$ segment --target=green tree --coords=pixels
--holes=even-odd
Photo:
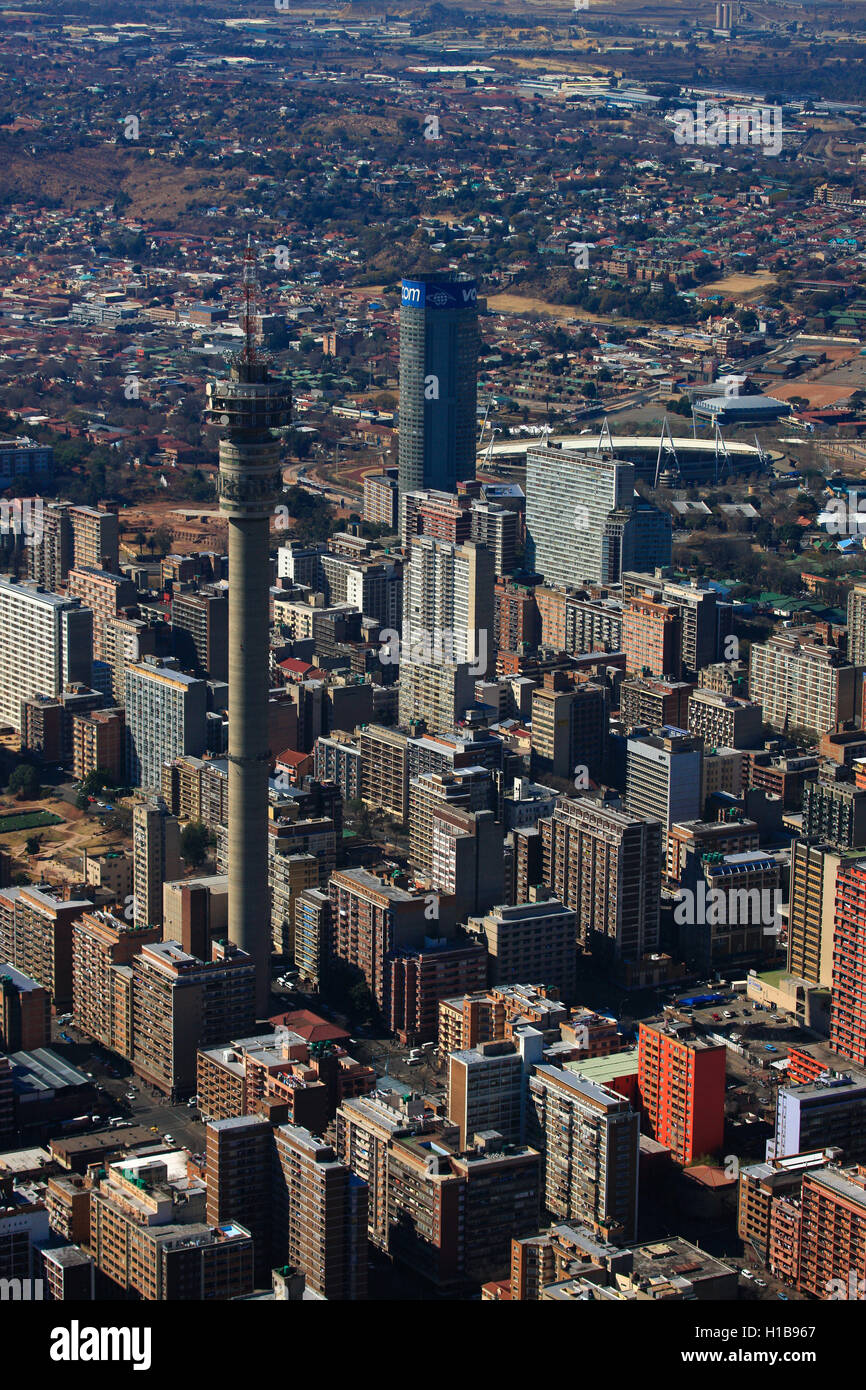
[[[197,867],[203,863],[207,854],[207,850],[212,838],[206,825],[199,821],[191,821],[186,825],[181,833],[180,842],[181,855],[190,866]]]
[[[40,789],[39,778],[36,768],[29,764],[19,764],[12,772],[8,785],[8,793],[16,795],[18,800],[32,800],[38,798]]]

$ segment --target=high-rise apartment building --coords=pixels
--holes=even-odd
[[[280,1248],[284,1245],[286,1261],[305,1275],[308,1289],[331,1301],[358,1301],[367,1298],[367,1185],[346,1165],[338,1160],[333,1149],[299,1126],[284,1125],[275,1130],[277,1157],[282,1177],[273,1216]]]
[[[540,1157],[532,1147],[508,1145],[495,1131],[477,1136],[474,1146],[461,1154],[457,1137],[441,1132],[393,1138],[387,1154],[389,1253],[431,1283],[439,1292],[454,1292],[493,1278],[501,1278],[508,1270],[511,1238],[537,1230],[539,1214]]]
[[[435,272],[403,281],[400,314],[399,376],[399,494],[430,487],[455,492],[457,482],[475,477],[478,332],[476,282]]]
[[[500,905],[481,917],[468,919],[467,930],[479,936],[486,944],[489,962],[489,980],[492,985],[513,983],[520,980],[530,980],[555,989],[566,999],[574,997],[577,952],[575,912],[560,901],[551,897],[512,906]]]
[[[71,720],[72,744],[72,768],[74,777],[81,782],[92,773],[102,771],[109,773],[118,785],[122,785],[125,762],[125,715],[122,707],[108,710],[94,710],[84,714],[73,714]]]
[[[797,838],[792,843],[791,853],[788,946],[788,969],[793,975],[828,989],[832,988],[836,911],[836,887],[838,870],[852,859],[863,858],[860,851],[845,852],[826,843],[809,838]]]
[[[866,791],[849,783],[824,781],[819,779],[805,783],[803,790],[803,812],[802,831],[805,836],[816,837],[841,849],[866,848]]]
[[[462,922],[470,915],[485,912],[495,904],[503,901],[503,829],[492,810],[473,811],[445,805],[432,810],[431,885],[433,889],[455,897],[457,920]]]
[[[717,590],[705,582],[678,582],[662,565],[648,572],[628,569],[622,575],[622,594],[624,603],[638,596],[644,596],[662,606],[674,607],[678,612],[680,637],[679,667],[685,675],[692,677],[715,660],[720,644],[730,629],[731,617],[730,607],[719,604]]]
[[[173,593],[171,601],[171,619],[174,654],[182,665],[191,668],[195,674],[213,680],[226,681],[228,677],[228,616],[229,598],[225,592],[194,592],[181,589]]]
[[[550,1216],[577,1220],[609,1240],[632,1241],[636,1235],[638,1196],[639,1117],[624,1097],[571,1071],[539,1064],[529,1082],[532,1117],[530,1135],[544,1155],[544,1205]]]
[[[830,1047],[842,1056],[862,1066],[866,1066],[866,944],[866,859],[841,865],[836,876],[836,894],[832,949],[833,960],[831,994]]]
[[[273,951],[280,956],[294,958],[296,948],[296,917],[298,900],[305,891],[319,888],[321,882],[320,861],[313,853],[277,853],[271,861],[272,901],[271,922]]]
[[[339,786],[345,801],[361,801],[362,771],[362,759],[360,741],[347,734],[337,731],[330,736],[321,736],[315,742],[315,776],[318,781],[334,782]]]
[[[569,779],[578,774],[593,780],[601,779],[605,767],[610,705],[608,690],[602,685],[591,682],[573,685],[556,673],[547,673],[543,685],[532,692],[531,715],[531,740],[533,771],[540,776],[546,774]]]
[[[860,1168],[848,1172],[828,1166],[804,1175],[800,1200],[798,1290],[814,1298],[863,1301],[866,1278],[866,1178]]]
[[[677,680],[681,673],[681,621],[679,609],[675,605],[658,602],[648,594],[638,592],[625,600],[623,614],[623,648],[626,658],[627,673],[651,677],[665,677]]]
[[[673,1160],[685,1167],[700,1156],[718,1152],[724,1139],[725,1045],[708,1042],[684,1024],[648,1022],[638,1024],[638,1086],[641,1108],[648,1125],[650,1136],[670,1149]]]
[[[560,803],[552,815],[540,821],[544,881],[566,906],[575,912],[577,941],[584,950],[611,950],[616,958],[636,962],[658,950],[661,859],[661,832],[658,822],[631,815],[593,798],[581,797]]]
[[[332,925],[330,900],[327,893],[314,886],[302,890],[295,899],[294,961],[300,977],[317,987],[321,985],[327,973],[331,944]]]
[[[689,682],[646,678],[633,678],[622,682],[620,689],[620,719],[625,728],[630,730],[639,725],[655,730],[667,726],[686,728],[688,717],[688,699],[694,688]]]
[[[227,1222],[211,1227],[204,1221],[207,1190],[199,1178],[188,1178],[185,1152],[136,1157],[128,1156],[104,1169],[91,1193],[90,1249],[99,1271],[119,1288],[146,1301],[225,1300],[247,1295],[253,1291],[253,1239],[239,1223]]]
[[[0,721],[19,731],[22,727],[22,703],[37,695],[58,697],[71,682],[90,686],[93,651],[93,613],[78,600],[43,591],[34,583],[0,579],[0,631],[3,635],[3,660],[0,664]]]
[[[848,594],[847,606],[848,650],[849,660],[856,666],[866,666],[866,582],[856,579]]]
[[[16,969],[7,962],[0,960],[0,1052],[32,1051],[49,1045],[51,1038],[51,999],[46,988]]]
[[[251,1033],[255,1018],[255,966],[248,956],[229,943],[212,943],[210,960],[204,961],[184,951],[178,942],[164,941],[144,945],[133,960],[133,1068],[139,1076],[173,1098],[191,1094],[195,1090],[197,1049]]]
[[[73,562],[73,538],[70,514],[71,504],[67,502],[47,502],[43,503],[42,523],[43,533],[37,544],[27,547],[29,577],[41,587],[51,592],[58,592],[63,585]]]
[[[363,520],[387,526],[389,533],[396,532],[398,525],[398,491],[397,468],[391,468],[377,474],[364,474],[364,495]]]
[[[519,1143],[524,1136],[524,1094],[526,1082],[522,1055],[509,1041],[493,1041],[480,1044],[475,1048],[451,1052],[448,1057],[448,1120],[458,1126],[460,1147],[469,1148],[475,1134],[496,1130],[507,1142]]]
[[[703,737],[706,747],[719,747],[737,749],[747,749],[761,746],[763,731],[763,710],[754,702],[705,689],[694,689],[689,696],[686,720],[665,720],[688,729],[690,733]]]
[[[400,822],[405,821],[408,813],[408,796],[409,780],[408,759],[409,737],[405,732],[380,725],[370,724],[360,728],[361,771],[361,798],[365,805],[380,809]]]
[[[611,457],[587,458],[560,448],[534,447],[527,451],[526,494],[526,568],[542,573],[546,584],[617,583],[621,575],[621,549],[612,543],[606,526],[613,513],[630,511],[634,495],[634,465],[617,461]]]
[[[255,1283],[259,1288],[269,1285],[272,1265],[272,1204],[274,1181],[274,1129],[267,1117],[252,1114],[211,1121],[206,1125],[206,1172],[207,1194],[206,1218],[209,1226],[216,1227],[237,1222],[250,1233],[253,1241]]]
[[[179,823],[169,812],[161,798],[154,798],[134,806],[133,813],[133,920],[137,927],[161,926],[163,919],[163,884],[179,877],[181,871]]]
[[[76,567],[84,567],[116,573],[119,567],[119,527],[117,513],[78,504],[70,508],[70,518],[72,529],[74,563]]]
[[[471,812],[493,809],[497,804],[496,787],[487,769],[477,768],[459,768],[452,773],[425,772],[411,778],[409,789],[409,829],[410,859],[414,867],[423,874],[431,875],[433,867],[433,817],[436,810],[461,809]]]
[[[486,675],[493,664],[493,593],[495,576],[492,551],[471,541],[458,546],[420,536],[411,542],[408,566],[404,574],[399,700],[400,723],[408,727],[412,720],[423,719],[431,732],[450,731],[474,698],[474,677]]]
[[[126,576],[77,564],[68,574],[68,592],[70,596],[78,598],[85,607],[90,608],[93,614],[93,656],[100,661],[108,661],[109,648],[106,642],[106,631],[109,621],[116,618],[136,601],[136,589],[134,583]]]
[[[76,1028],[109,1050],[129,1060],[133,1055],[132,980],[132,961],[142,946],[160,940],[160,930],[158,926],[140,927],[106,911],[84,912],[72,925],[72,969],[73,991],[72,1010]]]
[[[50,992],[55,1011],[71,1006],[73,989],[72,960],[72,931],[75,920],[94,905],[89,899],[63,899],[54,895],[46,885],[41,888],[25,885],[0,890],[0,960],[7,962]]]
[[[534,594],[540,625],[539,643],[555,650],[578,654],[599,651],[618,652],[622,650],[622,605],[619,599],[609,598],[607,588],[583,589],[571,589],[561,586],[537,585]]]
[[[750,650],[749,685],[750,698],[762,707],[764,720],[780,730],[802,729],[814,734],[823,734],[854,718],[857,698],[856,668],[844,659],[836,648],[821,645],[805,634],[802,639],[791,632],[772,636],[765,644],[754,643]]]
[[[125,669],[127,750],[127,774],[131,784],[155,793],[162,787],[163,765],[184,754],[201,755],[207,746],[207,687],[205,682],[182,672],[172,665],[154,660],[127,664]]]

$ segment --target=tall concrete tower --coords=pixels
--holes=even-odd
[[[251,956],[256,965],[256,1005],[258,1018],[266,1014],[270,987],[270,909],[268,897],[268,784],[269,760],[267,703],[269,684],[269,521],[282,486],[278,442],[271,431],[291,421],[291,389],[287,382],[270,378],[266,360],[257,354],[254,338],[256,285],[254,252],[249,241],[244,255],[243,310],[244,347],[231,362],[228,378],[207,384],[209,421],[222,431],[219,446],[219,506],[228,521],[229,590],[228,921],[230,939]]]

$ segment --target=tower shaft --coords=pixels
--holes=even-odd
[[[268,721],[269,585],[269,518],[230,518],[228,530],[229,582],[229,622],[228,917],[229,938],[256,961],[258,1017],[266,1013],[270,983],[270,909],[268,889],[268,791],[269,757]]]

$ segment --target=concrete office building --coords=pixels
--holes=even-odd
[[[436,488],[454,492],[458,481],[475,478],[478,333],[477,290],[474,280],[434,272],[403,281],[400,314],[399,377],[399,494],[423,488]]]
[[[175,665],[150,659],[142,663],[127,664],[125,670],[125,687],[127,773],[131,785],[149,792],[160,792],[165,764],[184,754],[201,755],[207,746],[207,687],[205,682],[180,671]]]
[[[776,1094],[775,1137],[767,1142],[767,1158],[780,1158],[828,1146],[837,1146],[851,1160],[862,1160],[866,1154],[866,1078],[852,1074],[832,1074],[828,1073],[813,1081],[789,1086],[780,1086]]]
[[[71,682],[90,686],[93,651],[93,613],[77,599],[42,591],[33,583],[0,579],[0,630],[3,636],[3,660],[0,664],[0,721],[18,731],[22,729],[22,703],[38,695],[57,698]]]
[[[700,819],[701,811],[703,740],[676,730],[664,730],[658,735],[629,738],[627,744],[626,808],[630,814],[648,820],[657,820],[661,825],[663,873],[667,862],[668,833],[674,823]]]
[[[270,937],[267,908],[267,865],[269,633],[269,521],[280,490],[279,443],[271,430],[291,422],[291,392],[288,383],[271,379],[266,363],[257,359],[254,338],[255,256],[249,243],[244,255],[244,347],[231,364],[228,378],[208,384],[208,417],[220,430],[219,511],[228,519],[229,589],[229,931],[232,940],[255,962],[257,985],[256,1006],[261,1016],[266,1012],[270,985]],[[200,753],[201,749],[184,748],[175,751]]]

